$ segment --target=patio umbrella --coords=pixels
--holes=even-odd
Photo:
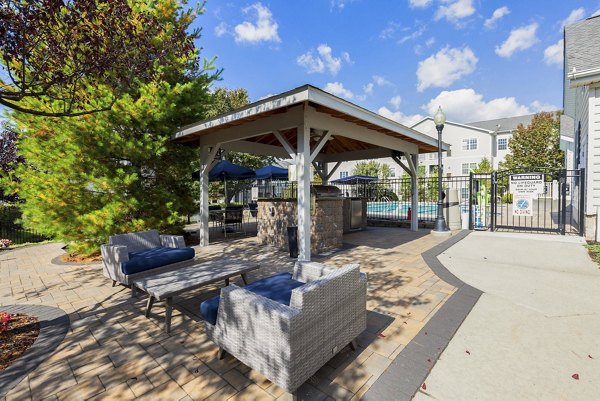
[[[256,179],[261,180],[265,180],[269,179],[271,180],[275,179],[280,180],[288,180],[288,169],[280,167],[271,165],[256,169]]]
[[[332,184],[346,184],[353,185],[370,182],[370,181],[374,181],[378,179],[378,177],[361,175],[353,175],[331,181]]]
[[[256,175],[254,171],[248,168],[234,164],[226,160],[220,160],[209,172],[209,181],[223,181],[224,183],[225,198],[227,204],[227,180],[243,180],[254,179]],[[192,174],[192,179],[199,179],[200,177],[199,171],[197,171]]]

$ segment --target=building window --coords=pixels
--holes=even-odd
[[[467,139],[462,139],[462,150],[476,150],[478,146],[478,143],[477,138],[465,138]]]
[[[339,178],[343,178],[348,177],[348,171],[340,171],[339,176]]]
[[[437,153],[430,153],[429,155],[429,159],[432,160],[437,160]]]
[[[462,166],[462,175],[469,175],[471,171],[472,171],[477,168],[478,163],[463,163]]]
[[[469,197],[469,188],[461,188],[461,200],[467,200]]]
[[[497,145],[497,149],[500,151],[501,150],[507,150],[507,146],[508,140],[507,138],[499,138],[498,141]]]
[[[395,178],[396,176],[396,169],[394,167],[390,167],[390,173],[389,178]]]

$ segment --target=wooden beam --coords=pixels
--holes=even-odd
[[[291,156],[287,152],[282,146],[269,145],[256,142],[242,140],[240,141],[232,142],[221,145],[222,148],[231,151],[250,153],[255,155],[272,156],[280,158],[287,158]]]
[[[331,137],[331,132],[327,132],[322,136],[321,136],[314,148],[311,152],[310,158],[311,162],[315,160],[315,158],[321,150]]]
[[[273,133],[277,139],[291,158],[294,159],[296,156],[296,150],[289,142],[282,133],[278,130],[279,131],[274,131]],[[300,128],[298,126],[297,130],[299,135]],[[299,140],[298,138],[298,142],[299,144]]]
[[[371,148],[371,149],[352,151],[348,152],[344,152],[329,154],[318,154],[315,160],[321,162],[333,163],[338,162],[358,160],[369,159],[383,158],[391,156],[391,150],[384,148]]]

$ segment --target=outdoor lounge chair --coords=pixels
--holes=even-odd
[[[109,236],[109,244],[101,245],[101,250],[103,262],[103,274],[113,281],[113,287],[117,282],[126,285],[130,285],[134,279],[147,275],[156,273],[161,270],[175,268],[184,262],[193,259],[195,255],[195,249],[185,246],[184,236],[166,235],[160,235],[157,230],[138,232]]]
[[[274,383],[295,395],[295,391],[330,359],[349,343],[355,349],[355,338],[366,329],[366,306],[367,278],[365,273],[360,273],[358,264],[336,268],[313,262],[297,262],[293,274],[281,273],[254,282],[244,288],[233,285],[222,288],[220,296],[202,302],[200,309],[204,318],[208,337],[220,347],[220,358],[227,352],[248,366],[258,371]]]

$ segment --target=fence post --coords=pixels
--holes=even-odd
[[[585,187],[586,183],[585,178],[585,168],[581,168],[579,171],[579,186],[580,190],[578,206],[579,206],[579,230],[580,236],[585,236]]]
[[[473,174],[471,171],[469,174],[469,196],[468,200],[469,204],[469,230],[473,230]]]
[[[493,171],[491,174],[491,193],[490,216],[490,231],[495,231],[496,223],[497,198],[497,172]]]
[[[561,236],[566,234],[566,200],[567,192],[566,194],[567,184],[567,169],[562,169],[560,173],[560,179],[559,177],[560,187],[560,201],[559,199],[560,216],[559,227]]]

